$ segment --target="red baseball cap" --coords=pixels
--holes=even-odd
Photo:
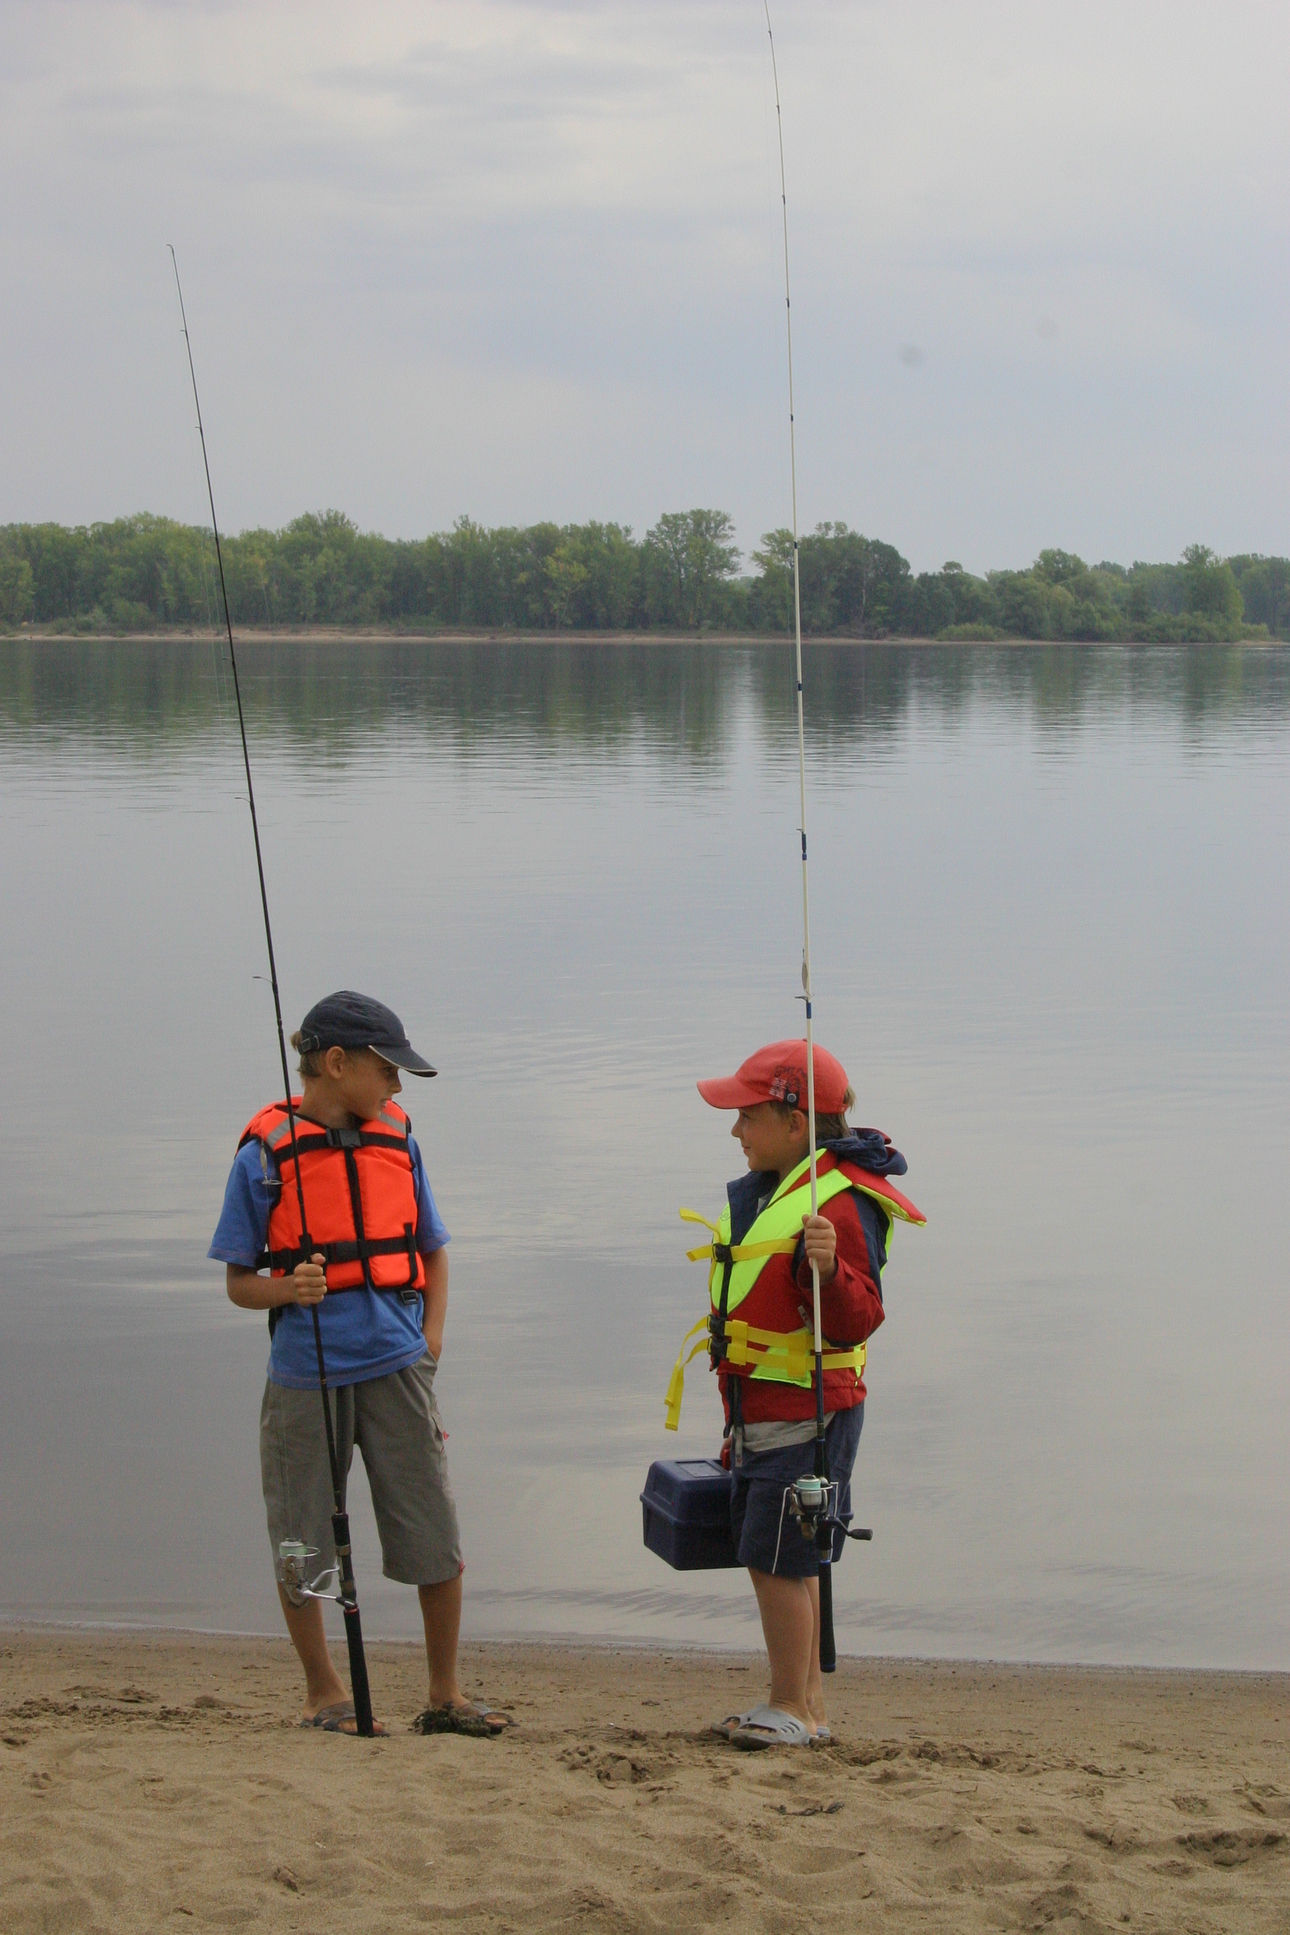
[[[701,1080],[697,1085],[701,1097],[716,1109],[741,1109],[769,1101],[783,1102],[806,1111],[808,1094],[805,1039],[782,1041],[763,1047],[746,1060],[732,1077]],[[812,1047],[816,1111],[822,1114],[842,1113],[849,1084],[845,1069],[834,1056],[816,1044]]]

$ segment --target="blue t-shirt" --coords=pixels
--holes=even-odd
[[[396,1291],[375,1291],[362,1287],[330,1294],[317,1306],[329,1387],[347,1385],[394,1373],[417,1362],[427,1351],[422,1329],[423,1301],[419,1292],[405,1303]],[[269,1218],[281,1187],[271,1163],[266,1176],[259,1143],[251,1142],[238,1152],[228,1179],[222,1211],[208,1254],[213,1259],[253,1270],[267,1246]],[[299,1389],[315,1388],[319,1379],[311,1313],[298,1305],[279,1307],[266,1374],[272,1383]],[[430,1254],[451,1240],[436,1207],[418,1144],[409,1134],[408,1148],[413,1167],[418,1214],[416,1241],[419,1252]]]

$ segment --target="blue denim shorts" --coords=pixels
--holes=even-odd
[[[730,1509],[732,1532],[739,1565],[782,1577],[815,1577],[819,1570],[819,1553],[803,1536],[798,1523],[789,1510],[785,1494],[788,1487],[814,1470],[814,1440],[744,1456],[742,1467],[732,1470]],[[864,1403],[832,1415],[825,1428],[829,1482],[839,1484],[838,1515],[848,1525],[852,1516],[850,1482],[863,1424]],[[845,1539],[841,1529],[834,1529],[834,1562],[840,1558]]]

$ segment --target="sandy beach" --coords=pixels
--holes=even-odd
[[[833,1747],[746,1755],[702,1734],[706,1721],[761,1696],[762,1666],[746,1657],[522,1645],[467,1648],[464,1683],[513,1709],[517,1726],[501,1741],[417,1736],[407,1726],[424,1699],[424,1658],[410,1645],[371,1646],[373,1692],[391,1737],[371,1743],[301,1731],[295,1722],[296,1681],[285,1640],[10,1630],[0,1635],[0,1894],[5,1932],[206,1928],[321,1929],[342,1917],[347,1929],[689,1930],[733,1924],[748,1929],[1290,1931],[1290,1767],[1286,1676],[844,1661],[832,1689]]]

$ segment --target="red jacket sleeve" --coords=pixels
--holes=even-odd
[[[824,1336],[834,1345],[854,1345],[865,1341],[885,1320],[880,1291],[874,1279],[865,1234],[852,1192],[836,1196],[822,1206],[820,1212],[837,1230],[836,1274],[827,1282],[821,1282],[821,1317]],[[805,1293],[809,1313],[812,1284],[810,1267],[799,1245],[796,1273],[797,1287]]]

